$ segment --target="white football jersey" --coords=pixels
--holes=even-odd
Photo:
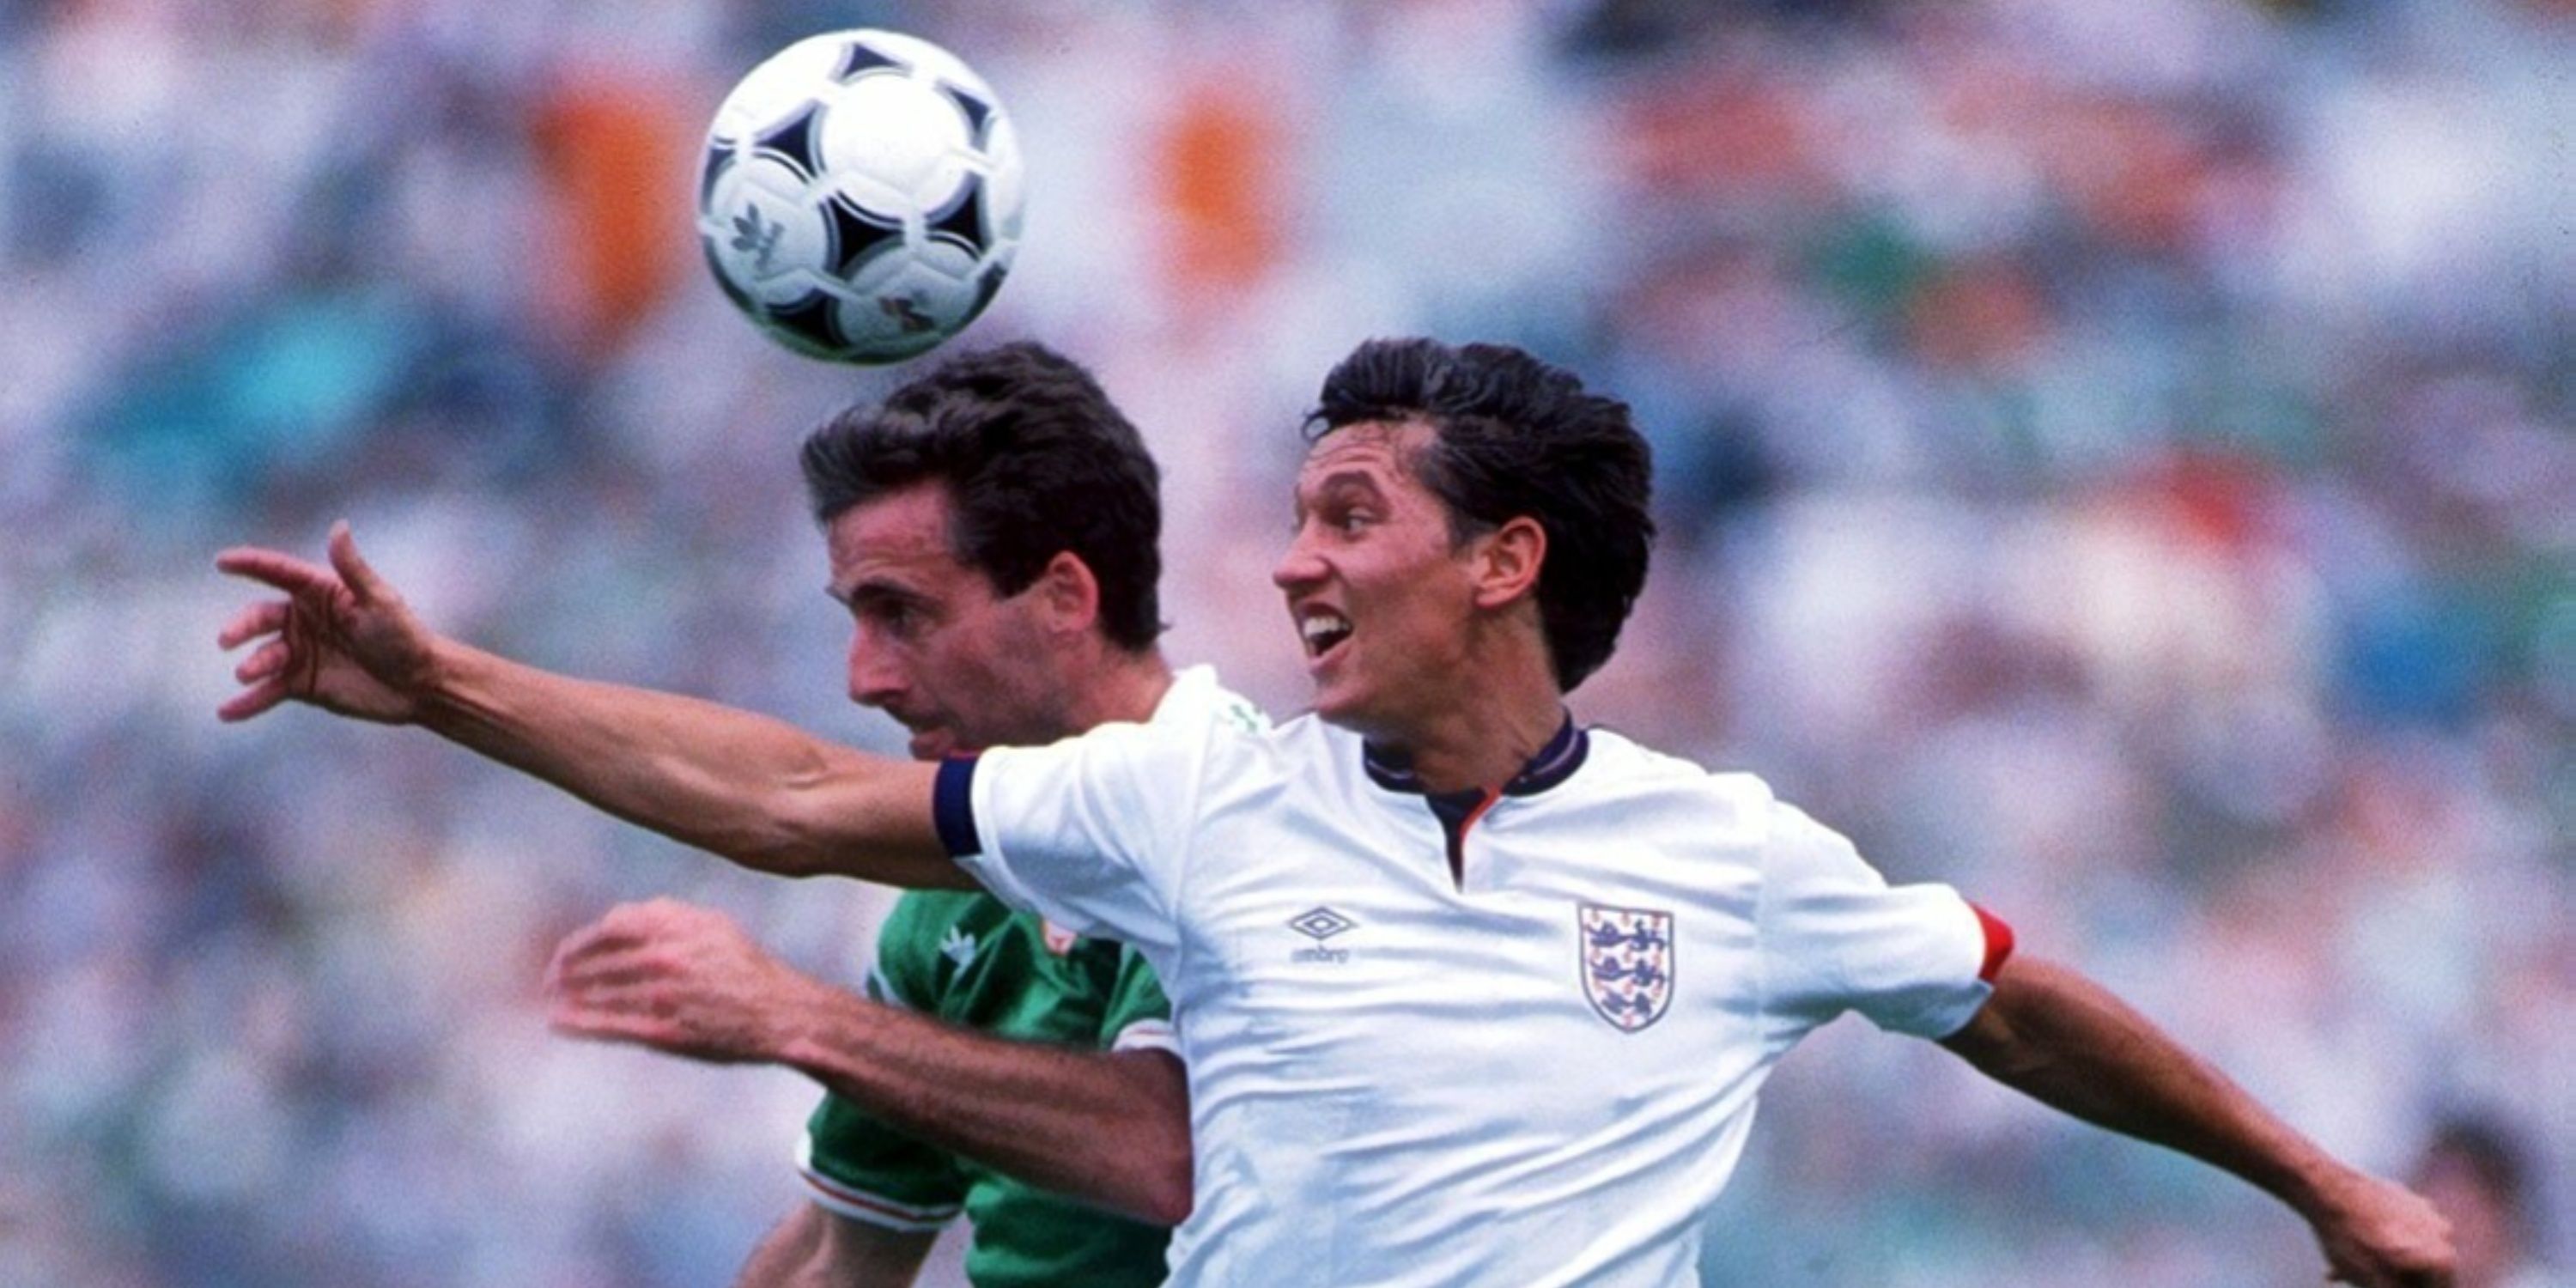
[[[1740,1156],[1761,1081],[1799,1037],[1848,1009],[1902,1033],[1942,1037],[1966,1023],[1983,1001],[2009,935],[1944,885],[1889,886],[1846,842],[1743,774],[1718,774],[1569,722],[1520,778],[1496,792],[1430,797],[1350,734],[1308,716],[1262,732],[1207,720],[1107,726],[1044,749],[999,749],[942,771],[941,829],[963,865],[999,896],[1079,932],[1127,940],[1149,957],[1173,1002],[1191,1089],[1198,1205],[1171,1245],[1174,1283],[1193,1285],[1670,1285],[1692,1283],[1705,1216]]]

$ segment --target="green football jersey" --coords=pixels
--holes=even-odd
[[[1133,951],[1111,941],[1074,938],[981,892],[920,891],[902,895],[881,928],[876,966],[867,979],[870,997],[1000,1037],[1096,1050],[1141,1045],[1173,1050],[1169,1004],[1151,970]],[[934,1230],[964,1211],[974,1229],[964,1268],[976,1288],[1048,1285],[1156,1285],[1164,1280],[1167,1230],[1129,1220],[1018,1181],[989,1167],[916,1141],[839,1098],[827,1095],[810,1120],[802,1167],[820,1203],[842,1216],[905,1230]]]

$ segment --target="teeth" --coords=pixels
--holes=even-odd
[[[1300,624],[1301,635],[1308,641],[1339,633],[1346,633],[1351,629],[1350,622],[1337,615],[1325,613],[1304,618]]]
[[[1319,612],[1299,620],[1300,635],[1311,653],[1318,653],[1352,632],[1353,627],[1346,618],[1330,612]]]

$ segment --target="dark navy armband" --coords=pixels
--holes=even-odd
[[[972,811],[971,788],[977,760],[972,754],[948,757],[939,765],[934,790],[934,821],[940,841],[952,858],[962,858],[980,853],[982,848]]]

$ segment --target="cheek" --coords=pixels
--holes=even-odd
[[[1452,650],[1464,634],[1462,627],[1472,602],[1472,589],[1450,560],[1425,558],[1412,560],[1380,584],[1390,629],[1381,633],[1401,637],[1410,652],[1437,654]]]
[[[1054,646],[1039,626],[1020,614],[1007,614],[996,617],[973,646],[973,667],[980,682],[997,692],[1025,695],[1046,686],[1046,669],[1042,663]]]

